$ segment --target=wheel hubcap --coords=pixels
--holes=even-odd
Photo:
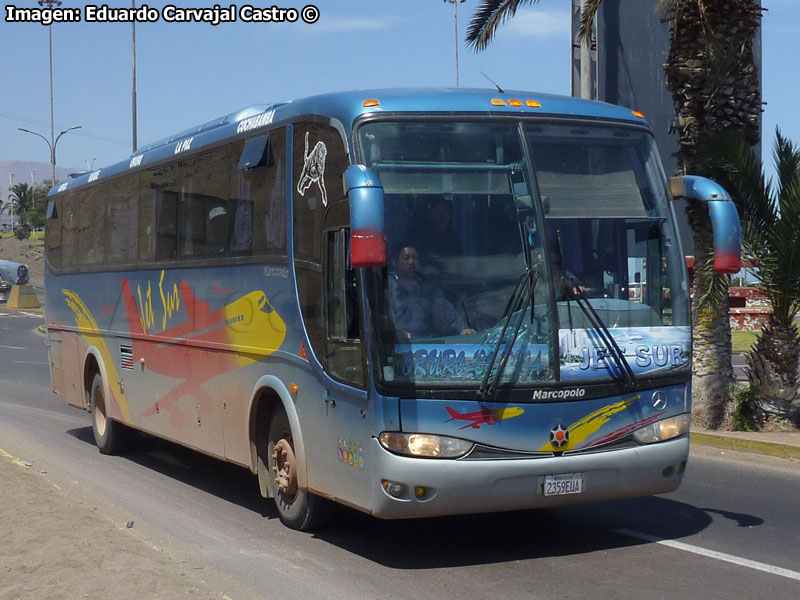
[[[99,436],[104,436],[106,429],[106,421],[104,397],[102,391],[98,389],[95,394],[95,405],[94,416],[97,429]]]
[[[280,490],[284,495],[293,496],[297,493],[296,461],[294,452],[289,442],[285,439],[281,439],[274,446],[272,455],[273,463],[272,469],[275,475],[275,482]]]

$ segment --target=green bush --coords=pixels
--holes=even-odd
[[[760,393],[759,389],[755,387],[740,387],[732,389],[732,394],[734,398],[734,406],[731,417],[731,426],[733,431],[751,432],[760,430],[763,424],[764,418],[763,413],[759,407]]]

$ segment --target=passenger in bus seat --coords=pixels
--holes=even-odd
[[[474,329],[469,328],[464,318],[447,298],[439,287],[420,276],[420,254],[412,242],[399,242],[392,254],[392,271],[389,278],[389,302],[393,321],[399,340],[406,340],[416,337],[428,337],[434,335],[450,335],[475,333]]]

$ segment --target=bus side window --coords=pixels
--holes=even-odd
[[[170,261],[176,259],[177,247],[178,198],[178,192],[163,190],[156,190],[156,261]]]
[[[60,216],[62,200],[59,198],[52,198],[48,200],[45,227],[45,240],[47,261],[53,268],[57,269],[61,267],[61,253],[62,255],[61,242],[62,235],[61,228],[61,221]]]
[[[78,264],[87,265],[98,265],[104,263],[106,258],[107,235],[105,222],[107,214],[107,207],[101,186],[96,185],[85,190],[79,197],[76,218],[78,222],[77,230]]]
[[[230,158],[230,195],[228,226],[229,254],[234,256],[255,254],[286,256],[285,158],[286,135],[284,127],[269,131],[269,135],[233,144]]]
[[[316,122],[299,122],[294,125],[293,146],[293,181],[291,187],[294,216],[294,254],[297,288],[301,311],[311,349],[320,361],[324,362],[325,348],[324,297],[326,288],[323,278],[324,252],[327,240],[325,234],[325,213],[344,199],[342,176],[347,166],[347,156],[341,135],[335,128]]]
[[[228,192],[228,163],[229,147],[225,145],[200,154],[187,157],[180,165],[180,196],[178,214],[178,254],[181,259],[199,259],[205,257],[218,257],[224,255],[227,246]]]
[[[325,361],[329,372],[333,377],[364,387],[364,366],[358,316],[358,299],[355,272],[349,261],[349,229],[344,228],[327,232],[326,321]]]
[[[123,264],[132,262],[132,257],[137,256],[138,237],[137,216],[139,191],[138,187],[139,175],[134,173],[114,180],[107,189],[109,193],[106,199],[107,205],[107,219],[106,234],[109,240],[107,255],[108,262],[112,264]]]
[[[179,177],[179,165],[175,163],[168,163],[143,172],[140,177],[139,247],[139,260],[146,261],[154,259],[158,261],[171,261],[176,259],[177,251],[178,201],[180,188]]]
[[[180,197],[178,214],[179,232],[179,256],[184,259],[202,258],[205,241],[205,205],[203,197],[187,191],[183,188]]]
[[[73,267],[79,264],[78,241],[78,233],[77,229],[78,225],[77,213],[78,203],[78,195],[73,193],[63,198],[62,203],[61,217],[62,227],[62,254],[61,267]]]

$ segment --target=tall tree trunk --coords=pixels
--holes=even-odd
[[[693,399],[693,422],[700,427],[717,429],[728,420],[730,409],[730,389],[735,380],[732,364],[731,334],[729,320],[729,299],[727,294],[703,305],[699,301],[700,291],[711,288],[711,277],[716,276],[711,269],[713,261],[713,235],[707,207],[698,201],[689,201],[686,210],[694,235],[695,246],[694,269],[694,299],[692,305],[693,341],[692,345],[693,365],[692,393]]]
[[[680,147],[677,155],[684,171],[701,174],[695,163],[695,152],[698,142],[703,136],[735,128],[752,144],[758,143],[760,132],[761,102],[758,75],[753,56],[752,44],[760,22],[761,10],[758,0],[678,0],[672,4],[672,10],[664,16],[671,21],[672,39],[665,70],[676,108],[674,127],[678,134]],[[695,240],[695,300],[691,309],[694,329],[693,352],[693,421],[702,427],[717,428],[725,422],[729,408],[730,388],[734,382],[729,317],[729,300],[727,293],[718,295],[701,307],[697,299],[710,289],[713,274],[708,267],[713,260],[713,235],[707,208],[698,202],[689,201],[686,210]]]

